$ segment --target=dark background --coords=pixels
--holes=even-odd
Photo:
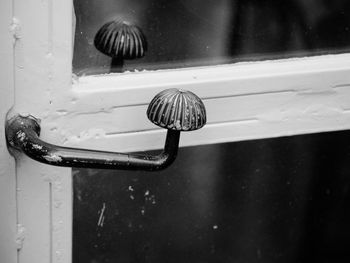
[[[138,172],[73,169],[74,181],[73,261],[73,263],[137,262],[164,263],[240,262],[327,263],[350,262],[350,131],[317,134],[181,148],[177,159],[173,165],[163,172]]]

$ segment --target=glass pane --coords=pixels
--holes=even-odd
[[[256,60],[341,52],[350,51],[350,0],[287,0],[283,1],[273,0],[179,0],[175,1],[163,0],[74,0],[76,23],[73,68],[74,73],[78,75],[139,70],[146,70],[212,65],[250,60]],[[116,20],[97,37],[98,49],[94,45],[95,36],[103,24]]]
[[[74,183],[73,263],[133,262],[172,263],[189,262],[193,263],[242,262],[284,263],[295,262],[345,263],[350,262],[350,223],[350,131],[329,133],[182,148],[174,165],[162,172],[137,172],[77,169],[73,169]]]

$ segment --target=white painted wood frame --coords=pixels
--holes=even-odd
[[[14,83],[13,70],[13,39],[10,26],[12,22],[12,0],[2,0],[0,3],[0,124],[0,183],[0,262],[13,263],[17,263],[17,256],[16,235],[17,231],[16,208],[16,195],[15,164],[14,160],[10,155],[7,150],[5,138],[5,128],[3,124],[5,123],[7,113],[14,104],[14,91],[13,87]]]
[[[13,47],[7,46],[8,53],[14,51],[14,65],[13,69],[14,83],[8,83],[8,87],[14,85],[14,106],[10,114],[29,113],[41,119],[43,139],[55,144],[113,151],[135,151],[161,148],[165,138],[165,131],[148,122],[145,112],[148,103],[156,93],[164,89],[174,87],[190,90],[202,98],[207,108],[208,125],[199,131],[182,133],[181,146],[228,142],[327,131],[350,129],[350,54],[344,54],[218,66],[210,67],[106,75],[72,78],[72,0],[30,0],[24,1],[12,0],[12,5],[0,13],[13,12],[12,29]],[[5,178],[5,183],[9,185],[8,196],[17,191],[17,203],[9,206],[6,211],[13,211],[9,218],[14,221],[13,209],[17,210],[15,218],[21,232],[17,243],[11,243],[5,253],[11,259],[15,257],[13,250],[17,245],[19,263],[71,262],[72,226],[72,192],[71,169],[46,166],[19,154],[16,164],[16,182]],[[13,223],[11,230],[6,231],[6,235],[13,235]],[[16,242],[16,237],[9,236],[10,241]],[[1,192],[0,197],[6,196]]]

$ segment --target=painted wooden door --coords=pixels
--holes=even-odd
[[[76,77],[72,73],[73,43],[73,4],[71,0],[55,1],[30,0],[26,1],[3,1],[1,12],[5,25],[10,26],[11,30],[1,27],[6,36],[3,55],[9,63],[4,65],[7,71],[2,72],[2,79],[7,81],[6,90],[1,90],[2,98],[7,102],[1,105],[1,119],[5,119],[4,111],[9,110],[7,119],[15,114],[30,114],[40,119],[42,128],[41,138],[55,144],[84,148],[123,152],[152,150],[162,148],[165,133],[148,122],[145,116],[147,105],[153,96],[163,89],[175,87],[193,91],[204,100],[208,114],[208,123],[205,128],[197,132],[184,134],[181,139],[181,146],[193,146],[328,131],[344,130],[350,128],[349,99],[350,71],[349,54],[341,54],[233,64],[144,72]],[[9,161],[0,168],[4,175],[1,179],[3,213],[7,214],[7,225],[1,225],[6,237],[1,253],[6,254],[6,262],[72,262],[72,172],[70,168],[57,168],[38,163],[21,154],[17,156],[15,167],[14,161],[7,153],[2,139],[2,159]]]

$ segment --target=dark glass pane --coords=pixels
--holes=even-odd
[[[104,55],[94,47],[94,38],[96,33],[103,24],[114,19],[119,19],[137,25],[143,32],[148,42],[148,50],[143,58],[126,59],[118,58],[117,69],[112,70],[119,72],[127,70],[161,69],[210,65],[229,63],[248,60],[257,60],[332,53],[348,52],[350,47],[350,1],[346,0],[234,0],[121,0],[74,0],[76,20],[75,42],[73,64],[73,72],[79,75],[103,73],[109,73],[111,69],[111,57]],[[118,43],[125,42],[119,38]]]
[[[80,169],[73,169],[74,183],[73,263],[133,262],[172,263],[189,262],[193,263],[246,262],[286,263],[291,262],[345,263],[350,262],[350,191],[350,131],[337,132],[202,146],[182,148],[174,165],[162,172],[136,172]]]

